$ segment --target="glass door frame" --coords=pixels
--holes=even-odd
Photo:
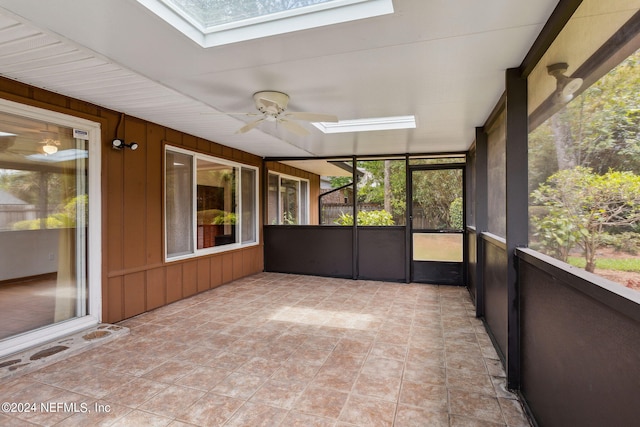
[[[465,190],[466,173],[465,164],[435,164],[431,165],[407,165],[406,190],[406,211],[407,215],[406,222],[407,226],[406,238],[407,270],[409,282],[464,286],[466,282],[466,269],[468,253],[467,248],[467,237],[465,232],[466,218],[466,194]],[[446,230],[447,233],[461,234],[462,238],[462,258],[461,262],[420,261],[414,261],[414,254],[413,241],[416,231],[413,227],[413,177],[414,172],[429,171],[435,171],[437,170],[460,170],[462,177],[462,186],[461,190],[462,204],[463,225],[461,231]],[[434,276],[438,280],[424,279],[420,274],[416,274],[416,262],[426,262],[433,263],[432,266],[435,272]],[[421,233],[440,233],[445,231],[429,230],[420,230]],[[451,277],[444,277],[448,275]]]
[[[78,135],[82,134],[81,139],[86,139],[89,159],[80,161],[88,168],[86,188],[89,199],[88,223],[85,236],[83,229],[80,234],[86,237],[85,247],[78,251],[86,258],[80,262],[78,273],[86,276],[86,289],[78,290],[77,298],[89,297],[85,301],[85,306],[80,311],[81,315],[73,318],[48,325],[0,341],[0,358],[94,326],[102,321],[102,209],[101,199],[102,195],[101,166],[101,124],[93,121],[7,100],[0,99],[0,108],[3,112],[36,120],[46,121],[78,130]],[[81,209],[76,215],[84,215]]]

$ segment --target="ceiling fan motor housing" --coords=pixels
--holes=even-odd
[[[288,95],[282,92],[276,91],[261,91],[255,93],[253,96],[257,109],[261,112],[271,116],[276,116],[283,112],[287,107],[289,99]]]

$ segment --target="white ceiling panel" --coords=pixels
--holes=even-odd
[[[0,75],[110,108],[235,148],[268,157],[338,156],[465,151],[473,141],[475,128],[482,125],[504,91],[504,69],[518,66],[556,5],[558,0],[458,0],[395,0],[393,14],[211,48],[202,48],[133,0],[0,0]],[[256,111],[251,94],[261,90],[277,90],[290,94],[289,110],[335,114],[341,119],[393,116],[415,114],[418,125],[416,129],[326,135],[308,124],[302,124],[311,134],[300,138],[274,123],[265,123],[243,135],[234,132],[254,117],[220,114]]]

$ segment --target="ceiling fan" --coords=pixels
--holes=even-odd
[[[334,115],[303,112],[292,112],[286,111],[289,100],[289,96],[283,92],[275,91],[261,91],[254,93],[253,98],[257,109],[260,113],[243,113],[247,115],[263,115],[258,119],[248,123],[237,131],[236,134],[246,133],[263,122],[274,122],[281,125],[286,129],[300,136],[305,136],[310,132],[295,121],[298,120],[312,122],[338,122],[338,118]]]

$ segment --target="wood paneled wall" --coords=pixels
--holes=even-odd
[[[163,190],[163,146],[169,144],[262,168],[262,159],[257,156],[221,145],[133,117],[124,116],[117,112],[6,79],[0,77],[0,97],[13,101],[88,119],[101,124],[102,140],[102,278],[103,321],[112,323],[128,318],[248,275],[263,271],[263,248],[261,231],[259,245],[222,253],[169,263],[164,263]],[[112,150],[111,141],[117,137],[128,143],[135,141],[140,145],[137,150]]]
[[[313,173],[280,163],[272,161],[269,161],[265,162],[265,166],[268,171],[284,174],[309,180],[309,204],[309,225],[319,225],[319,210],[320,180],[320,176]]]

